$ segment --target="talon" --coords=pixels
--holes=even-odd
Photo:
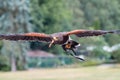
[[[70,44],[67,44],[66,43],[65,48],[70,49],[71,47],[71,45]]]

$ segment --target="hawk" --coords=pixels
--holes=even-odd
[[[49,43],[49,47],[53,46],[51,45],[53,44],[57,44],[62,46],[62,47],[65,51],[72,50],[74,54],[70,54],[73,56],[78,59],[83,60],[85,59],[83,59],[78,56],[76,56],[76,54],[74,50],[75,49],[81,45],[79,43],[75,41],[70,38],[70,35],[76,35],[76,36],[81,38],[82,37],[86,37],[95,36],[104,35],[108,33],[114,33],[119,34],[120,32],[120,30],[112,30],[108,31],[104,30],[85,30],[79,29],[81,30],[74,30],[67,32],[60,32],[51,34],[39,33],[32,32],[32,33],[15,34],[0,34],[0,40],[4,40],[2,39],[9,40],[18,41],[18,40],[33,41],[45,42]]]

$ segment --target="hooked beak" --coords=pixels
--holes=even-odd
[[[50,48],[54,42],[58,40],[57,37],[53,37],[53,38],[50,44],[49,45]]]

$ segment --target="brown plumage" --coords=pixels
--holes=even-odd
[[[68,40],[70,35],[76,35],[78,37],[85,37],[96,36],[103,35],[109,33],[120,33],[120,30],[105,31],[103,30],[72,30],[74,31],[66,32],[60,32],[51,34],[37,33],[32,32],[32,33],[17,34],[0,34],[0,39],[2,40],[3,39],[8,40],[12,40],[16,41],[19,40],[34,41],[39,41],[42,42],[40,41],[48,42],[52,42],[52,40],[54,40],[54,44],[63,44]]]
[[[0,35],[0,39],[11,40],[15,41],[20,40],[33,41],[41,41],[48,42],[52,41],[52,37],[46,34],[42,33],[27,33],[23,34],[6,34],[8,35],[2,34]]]
[[[69,36],[72,35],[76,35],[78,37],[85,37],[96,36],[103,35],[109,33],[114,33],[119,34],[120,32],[120,30],[113,30],[109,31],[99,30],[72,30],[74,31],[64,32],[60,32],[51,34],[37,33],[32,32],[32,33],[17,34],[0,34],[0,38],[1,40],[3,39],[8,40],[12,40],[16,41],[19,40],[34,41],[46,42],[50,43],[49,46],[50,48],[52,44],[57,44],[62,45],[62,46],[65,51],[68,50],[72,50],[77,47],[74,47],[80,44],[76,42],[77,41],[72,40],[71,41]]]

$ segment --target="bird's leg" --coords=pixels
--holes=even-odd
[[[76,54],[77,56],[77,54],[72,47],[71,49],[75,56]]]
[[[74,57],[83,61],[86,61],[78,56],[76,56],[76,51],[75,53],[74,49],[70,49],[72,50],[74,54],[70,53],[70,55]]]
[[[55,41],[54,38],[49,45],[50,48]]]
[[[76,56],[76,52],[73,49],[69,49],[73,51],[73,53],[70,52],[68,52],[68,50],[63,47],[64,50],[65,50],[65,52],[68,54],[69,53],[72,56],[83,61],[86,61],[78,56]],[[74,54],[73,54],[74,53]]]

